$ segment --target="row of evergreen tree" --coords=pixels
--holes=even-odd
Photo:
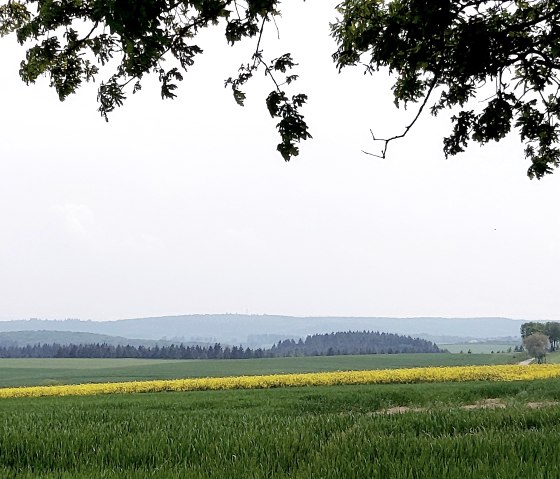
[[[333,355],[366,354],[420,353],[436,353],[441,351],[434,343],[421,339],[389,333],[364,331],[360,332],[339,332],[328,334],[316,334],[307,336],[305,340],[294,341],[293,339],[280,341],[270,349],[273,356],[310,356]]]
[[[421,339],[387,333],[363,331],[361,332],[341,332],[308,336],[305,340],[296,341],[292,339],[281,341],[269,348],[261,348],[253,349],[240,346],[223,346],[219,343],[208,346],[187,346],[183,344],[176,345],[147,347],[143,346],[98,344],[40,344],[20,346],[16,345],[0,345],[0,357],[5,358],[135,358],[158,359],[243,359],[300,356],[315,356],[410,353],[437,353],[442,351],[434,343]]]

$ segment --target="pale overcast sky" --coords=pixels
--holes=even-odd
[[[526,178],[527,163],[516,137],[482,148],[474,146],[465,154],[445,161],[441,148],[449,121],[425,116],[407,138],[391,145],[386,161],[364,155],[360,150],[380,148],[370,143],[369,128],[381,135],[399,133],[413,113],[394,110],[387,75],[364,76],[360,70],[337,73],[330,56],[335,48],[328,29],[337,1],[292,2],[279,22],[281,42],[271,24],[264,47],[271,57],[291,50],[300,64],[296,91],[309,93],[309,103],[304,111],[314,138],[301,146],[301,156],[286,164],[275,150],[278,136],[263,101],[271,87],[264,78],[255,79],[247,89],[247,107],[239,108],[222,84],[247,57],[249,49],[230,49],[217,28],[200,39],[205,51],[180,87],[177,100],[161,102],[155,81],[133,97],[105,123],[96,112],[96,87],[86,87],[62,104],[45,79],[27,88],[17,74],[24,52],[13,37],[0,39],[2,103],[0,157],[0,319],[50,318],[112,319],[159,315],[226,312],[307,315],[414,316],[506,316],[518,319],[560,319],[559,273],[560,269],[560,171],[540,182]]]

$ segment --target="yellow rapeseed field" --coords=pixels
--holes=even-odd
[[[357,371],[345,371],[297,374],[287,374],[185,379],[106,383],[93,383],[73,385],[40,386],[8,388],[0,388],[0,398],[89,395],[175,391],[188,391],[242,389],[257,389],[286,387],[373,384],[396,384],[430,382],[501,381],[548,379],[560,377],[560,364],[556,365],[533,365],[527,366],[515,365],[436,367]]]

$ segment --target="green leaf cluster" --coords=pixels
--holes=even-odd
[[[277,129],[280,134],[281,142],[277,145],[277,149],[285,161],[289,161],[293,157],[299,155],[299,142],[312,138],[300,108],[307,102],[307,95],[301,93],[294,95],[290,99],[282,88],[285,85],[289,85],[299,77],[288,72],[297,65],[292,58],[291,54],[287,53],[273,60],[268,64],[263,60],[262,51],[257,49],[252,58],[253,62],[239,67],[238,77],[226,79],[225,86],[231,87],[235,101],[242,107],[247,96],[241,89],[253,76],[256,71],[263,69],[266,75],[270,77],[275,87],[269,94],[265,102],[272,118],[281,118],[277,125]],[[278,80],[280,75],[284,81]]]
[[[141,89],[143,76],[152,73],[160,80],[162,99],[173,99],[183,76],[180,70],[188,70],[202,50],[193,40],[200,30],[213,26],[224,28],[226,40],[232,45],[244,39],[258,37],[257,50],[250,64],[240,70],[239,78],[225,82],[231,84],[235,100],[242,106],[246,95],[239,89],[258,69],[264,66],[264,72],[272,78],[278,91],[282,83],[292,83],[298,76],[290,75],[281,83],[271,76],[273,72],[286,73],[294,64],[289,55],[277,59],[269,67],[264,61],[259,46],[265,23],[279,14],[277,0],[10,0],[0,7],[0,35],[15,34],[19,43],[28,47],[25,59],[21,62],[20,75],[26,83],[34,83],[41,75],[46,75],[62,101],[75,92],[85,82],[94,81],[99,75],[101,66],[113,66],[113,73],[101,81],[98,90],[99,113],[105,118],[125,101],[129,91],[135,93]],[[283,155],[286,160],[299,152],[294,142],[308,138],[307,127],[298,109],[303,102],[285,100],[275,116],[281,116],[279,127]],[[163,63],[171,59],[177,66],[164,67]]]

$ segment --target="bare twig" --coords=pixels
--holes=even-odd
[[[278,25],[275,18],[274,17],[273,15],[272,17],[272,21],[273,21],[277,31],[277,39],[280,40],[280,33]]]
[[[374,141],[380,141],[385,143],[381,151],[381,155],[362,150],[364,154],[372,156],[383,159],[385,159],[388,147],[391,141],[405,137],[416,122],[419,118],[431,95],[437,83],[438,74],[435,74],[427,93],[417,113],[412,121],[405,129],[401,134],[393,136],[389,138],[376,138],[372,130],[370,129],[371,136]]]
[[[254,57],[255,61],[255,65],[257,63],[263,66],[265,70],[265,74],[269,75],[271,79],[275,85],[277,91],[280,93],[281,91],[279,83],[276,80],[269,66],[263,61],[260,50],[260,46],[264,29],[265,23],[268,17],[264,16],[262,22],[256,47]]]

